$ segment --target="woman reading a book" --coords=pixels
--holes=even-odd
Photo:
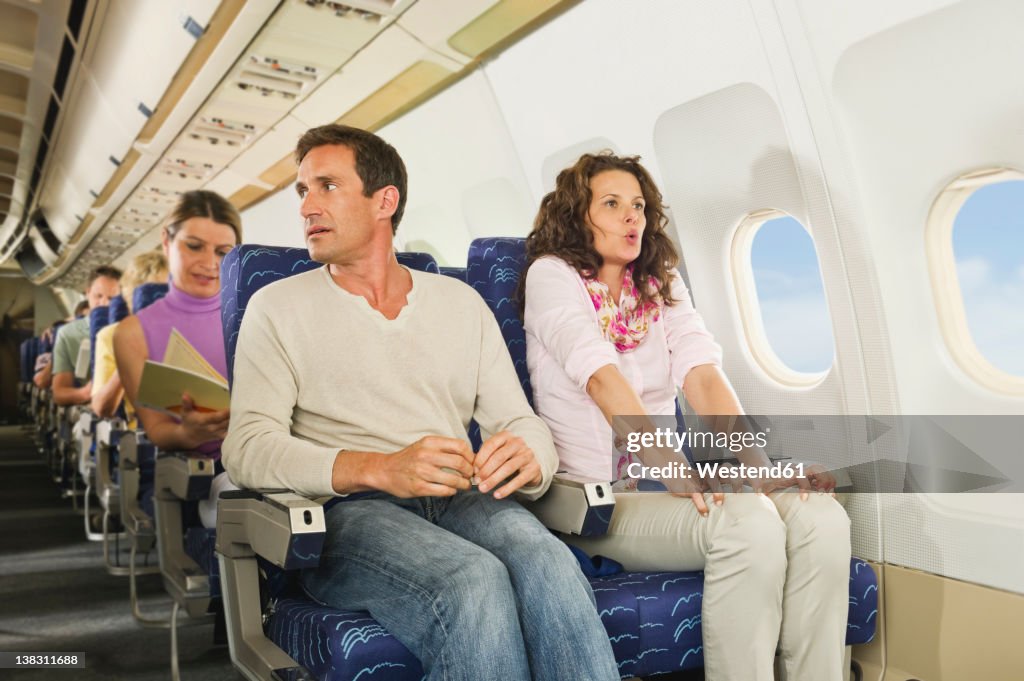
[[[665,230],[667,222],[660,192],[637,158],[586,154],[558,175],[555,190],[544,197],[527,244],[527,262],[521,286],[529,368],[537,412],[550,426],[562,468],[574,475],[597,480],[618,480],[614,488],[630,491],[632,481],[622,474],[640,468],[613,447],[613,434],[625,441],[654,425],[653,416],[673,417],[679,388],[700,417],[734,424],[743,407],[721,369],[721,350],[708,331],[675,267],[679,258]],[[824,469],[808,467],[798,495],[777,493],[791,481],[746,480],[759,494],[723,494],[686,475],[660,480],[671,494],[624,493],[618,496],[606,536],[565,538],[591,555],[602,554],[622,563],[627,570],[656,571],[705,570],[701,617],[707,679],[770,679],[778,643],[787,679],[841,680],[846,625],[850,552],[849,519],[829,492],[836,482]],[[662,467],[683,460],[670,448],[650,448],[638,452],[641,465]],[[769,463],[762,450],[751,447],[737,455],[746,465]]]
[[[127,397],[135,407],[146,435],[157,447],[167,450],[195,450],[219,459],[221,442],[227,433],[229,410],[209,410],[194,402],[188,394],[182,394],[180,412],[177,416],[140,406],[138,396],[144,367],[147,360],[163,361],[173,331],[190,344],[210,368],[222,377],[227,373],[220,309],[220,264],[224,256],[241,241],[241,219],[236,209],[224,198],[214,192],[195,190],[183,194],[163,227],[161,238],[170,273],[169,289],[166,297],[124,319],[115,332],[114,345],[117,366]],[[211,490],[212,505],[205,502],[199,507],[204,524],[209,526],[215,518],[215,500],[227,481],[226,474],[220,473]]]

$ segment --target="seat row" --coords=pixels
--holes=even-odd
[[[413,655],[367,613],[335,610],[310,601],[297,586],[297,570],[317,565],[324,538],[324,507],[286,490],[246,490],[221,494],[216,529],[199,527],[193,506],[207,497],[214,473],[212,460],[193,452],[157,452],[140,431],[129,430],[123,418],[101,421],[82,407],[60,412],[47,407],[46,395],[30,387],[34,355],[46,347],[39,338],[22,345],[22,396],[41,433],[40,446],[56,471],[74,460],[69,487],[84,487],[86,500],[95,497],[104,512],[100,530],[90,529],[88,512],[85,526],[90,538],[103,541],[105,567],[110,573],[129,575],[129,598],[133,614],[142,625],[170,628],[172,676],[178,678],[176,630],[179,610],[201,620],[223,608],[232,662],[249,679],[316,678],[337,681],[422,678],[422,669]],[[703,572],[654,573],[600,572],[584,561],[623,678],[650,675],[702,667],[701,622]],[[488,238],[472,242],[465,268],[440,268],[429,254],[401,253],[398,260],[408,267],[458,278],[477,290],[495,314],[527,399],[533,400],[525,358],[525,339],[514,295],[526,256],[522,239]],[[230,382],[238,332],[251,296],[264,285],[320,266],[304,250],[243,244],[231,251],[222,263],[222,316]],[[615,508],[613,491],[606,482],[583,483],[557,478],[547,495],[529,507],[555,532],[602,535]],[[878,593],[874,573],[864,561],[852,560],[847,645],[868,642],[874,635]],[[156,549],[164,585],[174,602],[171,619],[150,617],[139,611],[135,576],[157,568],[145,564],[150,551]],[[90,337],[126,314],[120,300],[90,314]],[[166,293],[166,285],[146,284],[136,289],[133,309],[140,310]],[[479,432],[471,426],[468,436],[478,445]],[[78,438],[71,438],[71,423],[77,423]],[[125,559],[120,541],[126,541],[129,555]]]

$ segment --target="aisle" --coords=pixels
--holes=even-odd
[[[0,604],[0,651],[86,652],[86,669],[0,671],[0,677],[17,681],[41,681],[50,679],[167,681],[170,677],[168,630],[142,629],[130,616],[127,577],[112,577],[102,567],[102,545],[85,540],[82,517],[73,511],[70,501],[61,498],[31,440],[31,430],[18,426],[0,426]],[[183,626],[179,633],[182,679],[188,681],[241,678],[230,664],[227,646],[213,646],[213,625]],[[159,574],[139,578],[144,612],[162,615],[170,612],[170,599],[163,592]]]

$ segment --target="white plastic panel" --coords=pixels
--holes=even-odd
[[[99,88],[124,127],[135,136],[147,119],[139,110],[140,102],[153,111],[180,65],[195,43],[195,39],[181,27],[181,2],[166,2],[162,0],[138,0],[131,2],[113,2],[108,4],[101,31],[85,67],[91,72]]]
[[[639,154],[658,180],[651,139],[655,120],[662,111],[693,98],[736,82],[771,83],[771,72],[765,62],[761,42],[747,1],[733,0],[700,3],[697,13],[690,4],[673,0],[650,0],[625,6],[615,0],[587,0],[530,35],[484,66],[517,148],[536,203],[544,192],[540,172],[547,155],[582,141],[600,138],[614,139],[624,154]]]
[[[299,201],[294,189],[288,188],[282,190],[242,212],[243,236],[244,243],[251,243],[278,246],[297,247],[305,247],[303,224],[299,212]]]
[[[532,220],[532,201],[512,143],[486,78],[477,72],[381,130],[379,134],[396,148],[405,161],[409,175],[409,195],[406,214],[397,232],[406,249],[431,251],[442,265],[464,266],[470,241],[474,236],[494,235],[525,234]],[[484,201],[493,198],[494,204],[488,207]]]
[[[339,73],[329,79],[305,101],[294,109],[292,115],[310,127],[332,122],[419,60],[424,59],[438,62],[456,71],[458,65],[431,53],[420,43],[400,29],[393,26],[383,32],[369,45],[344,66]]]
[[[865,229],[877,260],[880,283],[886,291],[886,308],[904,411],[911,413],[1023,413],[1024,399],[1004,396],[979,386],[954,363],[940,331],[925,254],[925,225],[932,203],[951,180],[964,173],[998,164],[1024,168],[1024,135],[1020,134],[1020,117],[1007,112],[1024,112],[1024,89],[1006,86],[1005,64],[1024,63],[1024,46],[1016,28],[1024,23],[1024,7],[1018,2],[990,0],[956,5],[902,25],[850,47],[840,59],[832,82],[838,119],[848,140],[850,160],[864,193]]]
[[[250,183],[258,183],[258,176],[294,148],[299,137],[310,127],[290,115],[285,117],[232,163],[229,167],[236,173],[250,177]]]
[[[457,52],[448,45],[448,39],[496,4],[500,0],[420,0],[403,14],[399,20],[401,26],[433,49],[457,60],[468,63],[470,58]]]

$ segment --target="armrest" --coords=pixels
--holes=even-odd
[[[188,500],[208,499],[214,475],[215,459],[192,451],[158,451],[155,476],[156,486],[155,495],[157,499]]]
[[[125,432],[125,423],[120,419],[103,419],[97,422],[96,427],[96,486],[97,494],[106,509],[110,512],[116,514],[120,510],[112,508],[111,499],[118,486],[114,481],[112,475],[112,456],[114,449],[118,447],[121,438]]]
[[[132,431],[122,435],[119,447],[119,473],[121,512],[122,521],[127,531],[134,537],[144,536],[153,537],[153,519],[139,507],[138,499],[140,480],[139,459],[145,453],[139,450],[154,448],[146,439],[144,433]],[[148,548],[139,546],[139,550],[148,550]]]
[[[579,480],[566,475],[555,475],[547,492],[539,499],[535,501],[520,500],[523,505],[537,516],[545,526],[558,532],[583,536],[600,536],[606,533],[615,505],[614,495],[609,482]]]
[[[154,485],[154,506],[160,570],[167,592],[195,618],[207,611],[210,596],[209,575],[185,552],[182,501],[208,498],[214,474],[214,459],[191,451],[158,451],[155,468]]]
[[[84,480],[89,484],[91,470],[94,464],[92,453],[95,430],[97,420],[94,414],[88,409],[83,409],[78,412],[75,424],[72,430],[78,447],[78,470]]]
[[[325,522],[323,508],[320,504],[290,492],[262,492],[243,490],[222,493],[218,503],[217,550],[220,567],[223,599],[231,658],[237,669],[249,679],[290,678],[312,678],[294,660],[265,636],[261,606],[257,554],[278,566],[288,569],[314,566],[318,564],[325,534]]]

